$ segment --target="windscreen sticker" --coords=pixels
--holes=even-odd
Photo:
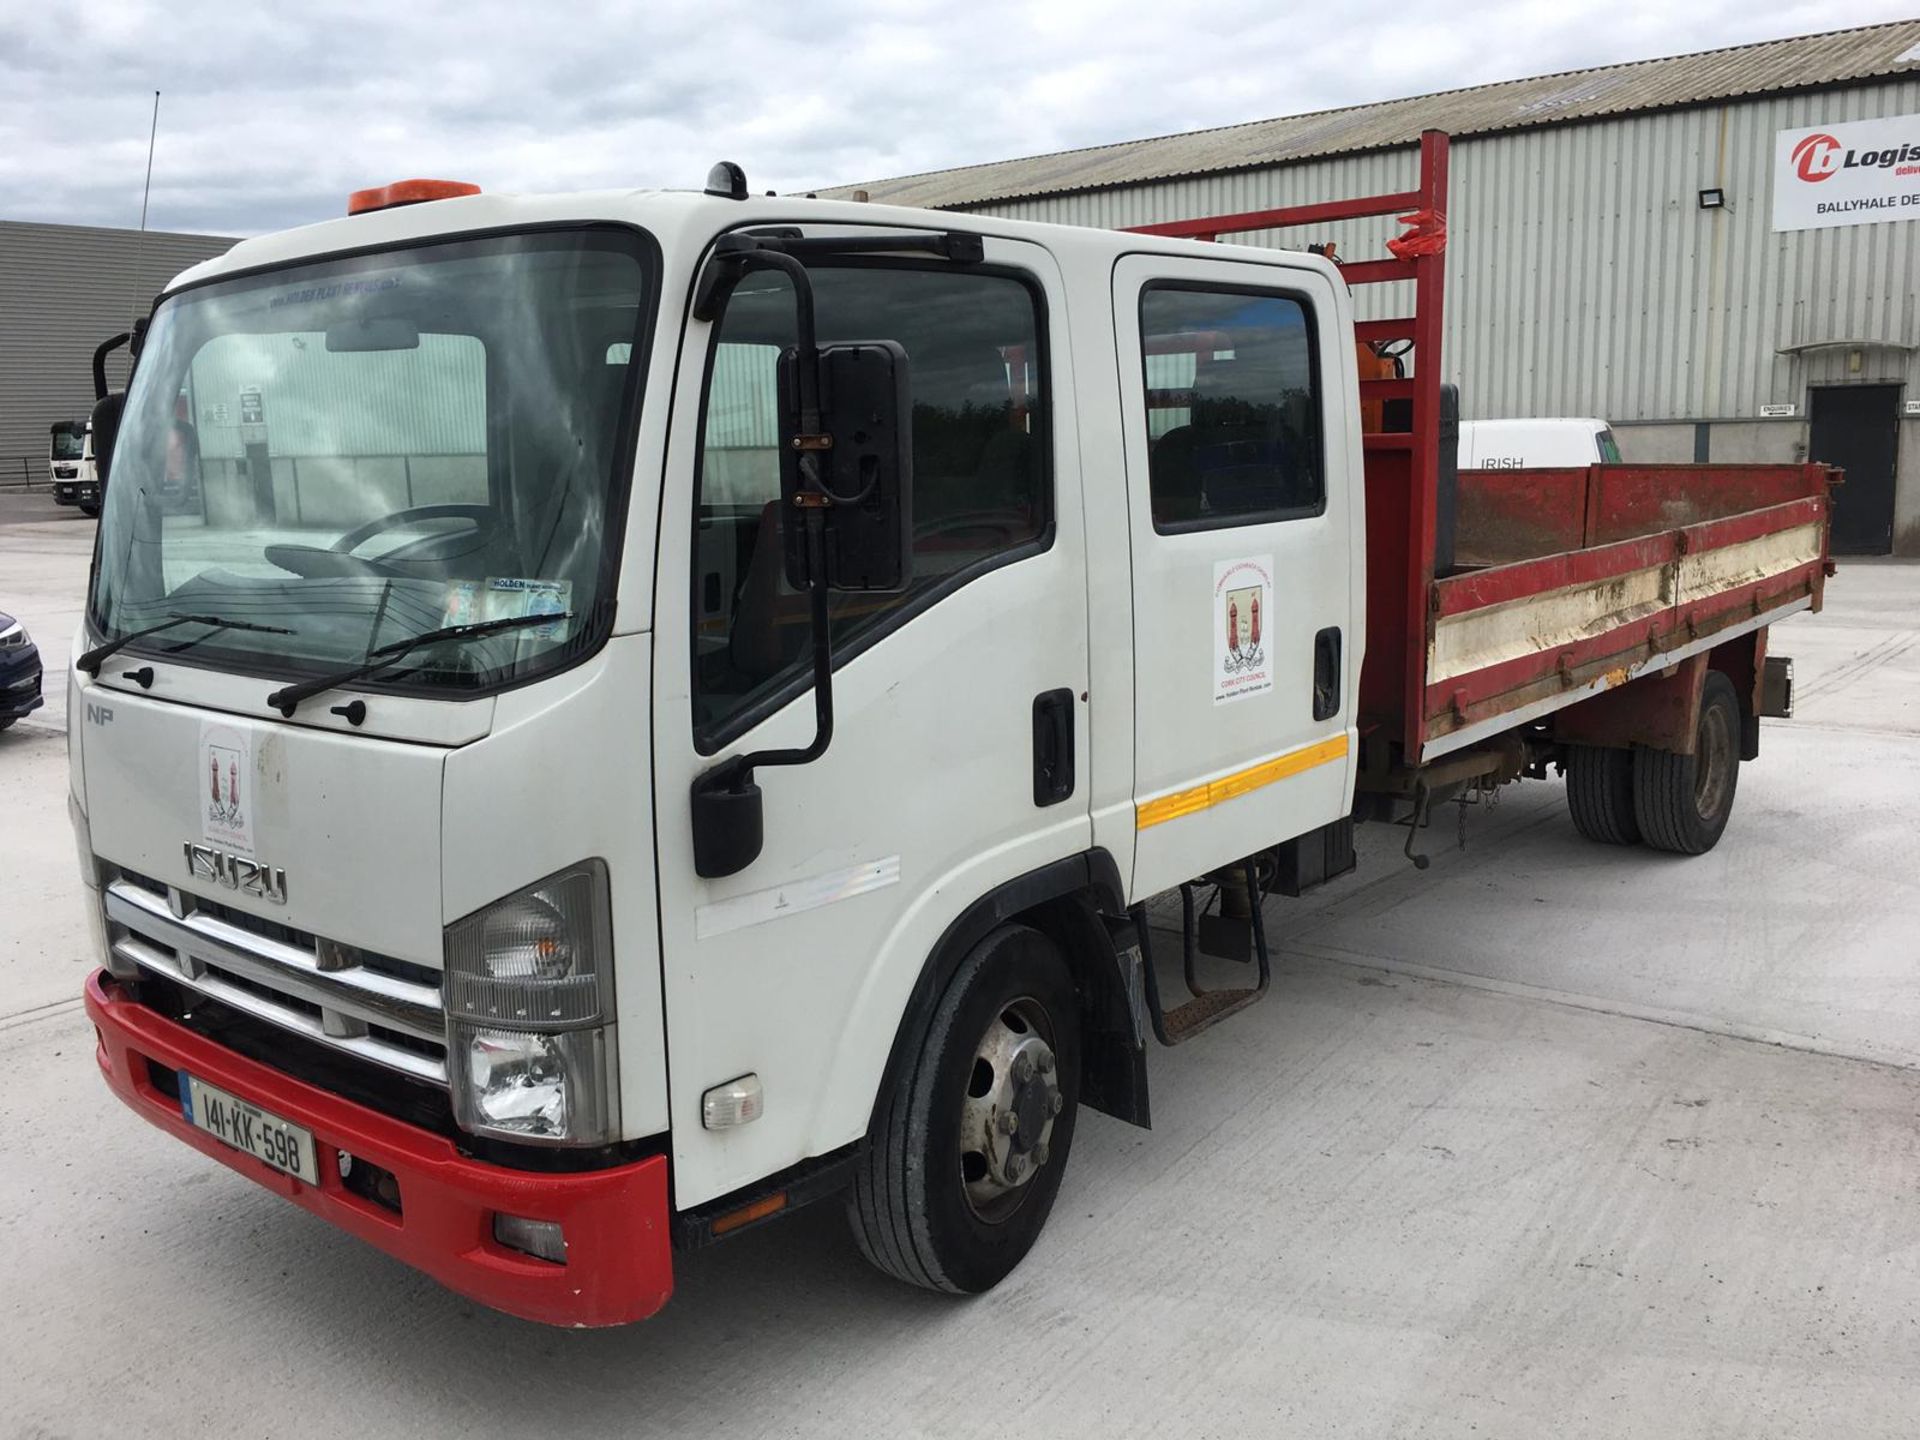
[[[1271,554],[1214,563],[1212,600],[1214,704],[1246,698],[1273,689],[1271,657],[1266,633],[1271,621],[1273,560]]]
[[[274,309],[322,302],[340,297],[376,293],[396,288],[401,284],[400,276],[387,276],[374,279],[353,280],[285,292],[270,299],[269,308]]]
[[[195,778],[202,835],[207,844],[248,857],[254,856],[252,740],[251,728],[231,723],[202,720]]]
[[[500,619],[549,614],[559,617],[569,613],[571,598],[571,581],[489,576],[485,581],[461,580],[449,581],[443,622],[448,625],[465,625]],[[528,638],[554,640],[566,633],[566,621],[558,619],[549,624],[529,627],[520,634]]]

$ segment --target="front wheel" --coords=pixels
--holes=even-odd
[[[1069,968],[1052,942],[1031,927],[1006,925],[986,936],[967,956],[945,990],[917,1058],[906,1067],[881,1107],[850,1197],[848,1218],[865,1258],[886,1273],[921,1287],[956,1293],[983,1293],[1009,1274],[1035,1242],[1053,1205],[1068,1156],[1076,1117],[1080,1057],[1078,1009]]]
[[[1741,716],[1738,698],[1730,679],[1721,671],[1709,670],[1705,680],[1693,755],[1645,749],[1637,750],[1633,764],[1634,814],[1644,842],[1651,847],[1680,854],[1699,855],[1713,848],[1726,828],[1736,792],[1740,759]]]

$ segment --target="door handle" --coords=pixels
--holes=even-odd
[[[1333,718],[1341,709],[1341,628],[1336,626],[1321,629],[1314,638],[1314,661],[1312,718],[1317,721]]]
[[[1035,696],[1032,709],[1033,761],[1033,798],[1035,806],[1046,807],[1068,799],[1073,794],[1075,779],[1073,691],[1061,687]]]

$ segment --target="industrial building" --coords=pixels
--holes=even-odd
[[[233,238],[0,220],[0,485],[47,485],[49,428],[57,421],[85,418],[93,405],[92,355],[99,342],[128,328],[134,314],[146,314],[157,291],[183,269],[230,249]],[[116,386],[125,384],[127,360],[124,348],[109,357],[109,380]]]
[[[1596,416],[1609,420],[1628,461],[1831,461],[1848,471],[1835,514],[1836,550],[1920,555],[1920,19],[1563,74],[844,187],[821,194],[1055,222],[1120,228],[1413,188],[1418,133],[1432,127],[1453,135],[1443,378],[1460,383],[1463,417]],[[1312,230],[1258,232],[1222,242],[1294,246],[1333,240],[1342,258],[1380,258],[1390,224],[1354,221]],[[1390,284],[1357,291],[1362,319],[1406,312]]]

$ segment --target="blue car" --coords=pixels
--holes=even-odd
[[[42,666],[39,652],[22,624],[9,615],[0,612],[0,731],[10,727],[14,722],[42,705]]]

